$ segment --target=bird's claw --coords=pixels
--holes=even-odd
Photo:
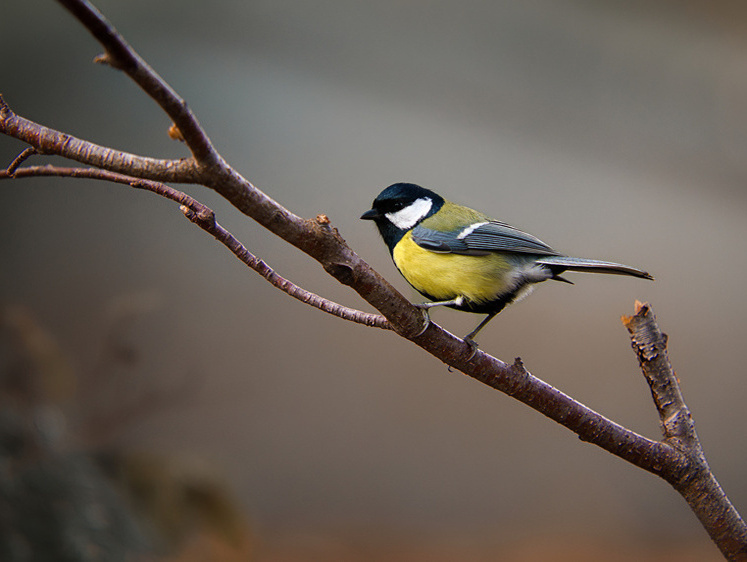
[[[422,335],[428,328],[431,322],[428,308],[418,304],[413,305],[422,312],[421,313],[423,320],[423,330],[415,337]]]
[[[462,340],[471,348],[471,353],[467,360],[468,362],[472,360],[475,356],[479,348],[477,343],[471,337],[467,336]]]

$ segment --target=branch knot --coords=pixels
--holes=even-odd
[[[352,267],[349,264],[334,262],[323,264],[324,270],[339,281],[341,283],[345,285],[352,286],[356,281],[356,276]]]

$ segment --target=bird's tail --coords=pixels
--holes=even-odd
[[[597,260],[578,258],[563,256],[544,256],[536,258],[536,263],[544,265],[551,269],[556,276],[567,270],[585,272],[627,275],[651,280],[655,279],[649,273],[639,269],[616,263]]]

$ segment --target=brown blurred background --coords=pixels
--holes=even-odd
[[[747,511],[745,416],[747,303],[745,294],[747,210],[747,10],[741,2],[536,1],[522,2],[227,0],[97,1],[99,7],[152,66],[186,99],[226,159],[261,189],[301,216],[326,213],[354,249],[408,295],[373,227],[357,220],[382,188],[398,180],[418,183],[529,231],[567,254],[624,262],[651,271],[657,282],[575,274],[575,286],[545,283],[528,300],[506,310],[480,337],[481,348],[507,361],[521,355],[530,371],[621,424],[653,438],[659,437],[658,419],[618,316],[631,313],[634,299],[650,301],[670,342],[670,353],[712,468],[738,510]],[[198,458],[224,474],[251,522],[260,560],[437,559],[542,560],[545,546],[556,559],[719,560],[719,555],[682,500],[665,483],[603,452],[516,402],[471,381],[389,333],[344,323],[300,304],[271,287],[182,217],[176,206],[147,193],[100,183],[38,179],[1,184],[0,293],[3,305],[24,305],[59,342],[80,373],[96,373],[107,338],[128,317],[121,335],[133,357],[106,375],[122,387],[189,388],[188,392],[107,435],[109,446]],[[167,138],[168,121],[134,85],[117,72],[90,64],[100,47],[53,1],[6,2],[0,39],[0,92],[18,114],[77,136],[136,153],[162,157],[185,156],[183,147]],[[344,304],[369,309],[354,293],[331,280],[316,264],[246,219],[205,188],[186,189],[216,210],[219,221],[277,271],[305,287]],[[444,310],[433,313],[434,320],[458,335],[469,331],[480,317]],[[24,145],[4,137],[0,139],[0,166],[10,162]],[[119,393],[114,393],[97,408],[117,407]]]

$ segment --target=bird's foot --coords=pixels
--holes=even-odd
[[[413,305],[422,312],[421,313],[423,320],[423,329],[414,337],[418,337],[424,333],[428,328],[431,322],[429,311],[429,307],[424,307],[418,304]]]
[[[471,353],[467,361],[471,361],[475,356],[479,348],[477,342],[475,341],[469,335],[465,337],[464,336],[463,340],[471,349]]]

